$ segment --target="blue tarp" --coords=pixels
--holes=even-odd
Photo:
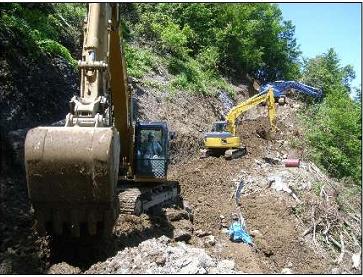
[[[231,240],[237,242],[243,242],[249,244],[253,244],[252,238],[251,237],[243,227],[241,223],[237,221],[235,222],[233,222],[230,226],[228,232]]]

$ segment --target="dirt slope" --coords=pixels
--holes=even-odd
[[[190,202],[194,209],[194,221],[195,229],[210,230],[220,241],[223,248],[217,252],[223,257],[234,257],[239,270],[243,272],[257,272],[261,273],[278,272],[289,266],[294,273],[316,273],[329,272],[330,261],[320,254],[315,253],[304,240],[300,238],[303,231],[291,209],[296,205],[295,201],[291,196],[272,191],[268,186],[268,177],[285,170],[282,165],[271,165],[264,162],[262,158],[271,156],[278,157],[281,152],[277,151],[279,134],[272,140],[266,140],[257,136],[261,129],[269,130],[264,117],[259,119],[243,122],[239,129],[242,138],[248,150],[248,155],[238,160],[227,161],[222,157],[216,158],[212,157],[202,160],[196,158],[182,165],[173,166],[171,175],[175,179],[179,180],[182,186],[182,192],[186,200]],[[256,246],[256,251],[247,247],[229,242],[226,235],[220,231],[220,215],[224,216],[230,222],[231,213],[238,211],[233,194],[235,190],[235,180],[242,180],[248,184],[249,193],[241,198],[242,213],[250,230],[258,230],[261,236],[255,238]]]

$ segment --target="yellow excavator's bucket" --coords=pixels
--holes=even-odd
[[[25,163],[28,191],[34,210],[37,223],[37,228],[41,233],[49,229],[56,234],[67,232],[74,236],[79,236],[83,229],[92,235],[96,233],[99,228],[107,228],[113,224],[109,221],[115,211],[115,191],[117,183],[119,163],[120,144],[118,131],[113,128],[73,127],[40,127],[29,130],[25,142]]]

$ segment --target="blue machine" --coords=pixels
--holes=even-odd
[[[274,93],[274,97],[276,98],[285,97],[286,95],[286,91],[289,89],[294,89],[298,91],[318,99],[322,97],[323,94],[321,90],[295,81],[276,81],[274,82],[273,82],[261,85],[259,90],[260,94],[264,94],[268,92],[269,87],[272,87]]]

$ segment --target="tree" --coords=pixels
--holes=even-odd
[[[354,78],[355,74],[351,66],[341,66],[338,56],[333,49],[329,49],[326,53],[306,61],[303,73],[303,80],[308,84],[317,87],[322,87],[325,98],[323,102],[318,107],[314,107],[315,113],[310,112],[308,119],[309,125],[308,138],[314,149],[314,158],[320,164],[332,175],[339,178],[346,177],[350,177],[358,184],[361,180],[361,109],[360,104],[351,99],[350,95],[351,87],[351,80]]]
[[[218,70],[226,75],[242,76],[247,73],[264,81],[269,81],[279,79],[293,79],[299,76],[299,48],[294,37],[295,29],[291,21],[284,21],[278,6],[264,3],[215,4],[191,3],[180,3],[176,4],[164,3],[157,4],[133,4],[135,8],[131,9],[133,15],[130,21],[126,15],[129,30],[134,30],[134,39],[146,40],[153,43],[158,51],[166,50],[182,58],[186,58],[186,53],[191,59],[203,55],[203,51],[215,50],[217,59],[216,63]]]

